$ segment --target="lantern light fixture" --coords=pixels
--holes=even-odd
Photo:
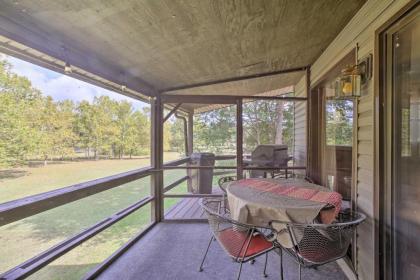
[[[341,71],[341,75],[336,79],[335,84],[335,94],[336,98],[341,98],[356,97],[360,96],[361,80],[360,70],[357,65],[352,65],[354,66],[349,65]]]
[[[360,97],[362,92],[362,86],[366,84],[368,80],[370,80],[372,76],[372,55],[369,55],[358,64],[354,65],[349,65],[341,71],[341,75],[336,79],[334,89],[335,87],[335,97],[339,99],[341,98],[345,98]]]

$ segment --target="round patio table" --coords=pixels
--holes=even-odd
[[[301,223],[313,223],[318,218],[319,222],[327,223],[331,223],[340,210],[341,202],[341,196],[337,193],[332,191],[327,188],[301,180],[247,179],[231,182],[227,187],[227,194],[231,217],[240,222],[260,226],[268,226],[270,221],[277,220],[279,221]],[[283,245],[290,248],[291,244],[288,234],[281,234],[282,228],[278,224],[276,230],[280,232],[278,239]]]

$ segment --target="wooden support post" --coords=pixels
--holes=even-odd
[[[237,106],[236,110],[237,114],[236,113],[237,129],[237,137],[236,141],[237,149],[237,179],[242,179],[243,177],[243,125],[242,106],[243,104],[242,99],[238,99],[236,105]]]
[[[154,169],[152,180],[152,194],[155,198],[152,204],[152,217],[153,221],[158,222],[162,221],[164,215],[163,186],[163,105],[159,96],[153,100],[151,108],[152,131],[151,136],[151,151],[152,165]]]
[[[187,129],[187,140],[186,138],[187,144],[187,148],[186,155],[190,157],[193,152],[193,123],[194,119],[193,116],[193,112],[189,112],[188,114]],[[190,193],[191,192],[193,188],[192,183],[192,170],[188,169],[187,171],[187,175],[189,178],[187,181],[187,189]]]
[[[310,67],[309,65],[306,69],[306,94],[307,99],[306,106],[306,138],[306,176],[310,178],[312,174],[311,173],[311,144],[312,138],[310,125],[311,105],[311,78],[310,76],[311,72]]]
[[[194,121],[192,112],[188,113],[187,131],[187,148],[188,146],[187,152],[187,156],[190,156],[193,152],[193,121]]]

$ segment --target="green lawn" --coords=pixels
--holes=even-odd
[[[138,180],[56,208],[7,225],[0,228],[0,272],[7,270],[50,247],[137,201],[150,193],[150,178],[146,177]],[[74,184],[142,167],[149,165],[149,159],[124,160],[108,160],[72,162],[52,164],[44,167],[28,168],[18,168],[10,170],[0,170],[0,203]],[[91,268],[102,261],[116,250],[150,222],[150,205],[137,211],[65,255],[30,277],[34,279],[78,279]],[[172,170],[165,172],[165,186],[186,174],[184,170]],[[177,199],[166,199],[165,204],[165,209],[176,203]],[[168,152],[165,156],[166,160],[176,159],[178,154]],[[186,182],[172,191],[179,192],[186,192]]]
[[[71,162],[51,162],[47,166],[14,168],[6,170],[0,170],[0,188],[1,194],[0,199],[0,203],[51,190],[115,174],[151,165],[149,157],[141,159],[105,160],[94,161],[96,160]],[[171,153],[175,159],[176,153]]]

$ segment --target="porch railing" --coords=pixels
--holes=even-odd
[[[0,204],[0,226],[2,226],[46,211],[99,193],[122,185],[145,177],[153,175],[155,170],[151,167],[146,167],[102,178],[66,187]],[[0,279],[21,279],[34,273],[71,250],[132,213],[151,203],[157,199],[154,195],[149,195],[93,225],[77,234],[59,243],[36,256],[24,262],[0,275]],[[146,228],[135,236],[116,252],[121,254],[128,245],[139,239],[143,234],[149,230],[155,225],[156,221],[152,221]],[[189,161],[188,157],[169,162],[164,165],[180,165]],[[109,257],[104,263],[111,261]],[[177,184],[183,183],[178,179]]]
[[[84,198],[122,185],[148,176],[152,176],[156,171],[151,166],[139,169],[130,171],[94,180],[35,195],[0,204],[0,226],[8,224]],[[36,256],[24,262],[0,275],[0,279],[21,279],[34,273],[81,244],[132,213],[151,203],[155,202],[158,199],[164,200],[164,198],[191,198],[215,196],[220,196],[220,194],[167,194],[168,191],[183,183],[189,179],[188,174],[171,183],[166,186],[163,186],[162,197],[157,197],[153,195],[149,195],[97,223],[75,235],[59,243]],[[137,234],[103,262],[89,272],[84,278],[91,279],[96,276],[139,239],[157,223],[153,219],[152,222],[143,230]],[[215,170],[232,170],[232,172],[228,171],[214,172],[218,175],[235,172],[238,168],[237,166],[202,166],[198,167],[184,166],[180,166],[190,161],[189,156],[181,159],[168,162],[163,165],[163,170],[180,169],[194,169],[211,168]],[[242,167],[243,170],[279,170],[279,168]],[[225,160],[234,159],[236,156],[217,156],[215,160]],[[282,169],[288,170],[297,169],[305,169],[305,167],[287,167]]]

